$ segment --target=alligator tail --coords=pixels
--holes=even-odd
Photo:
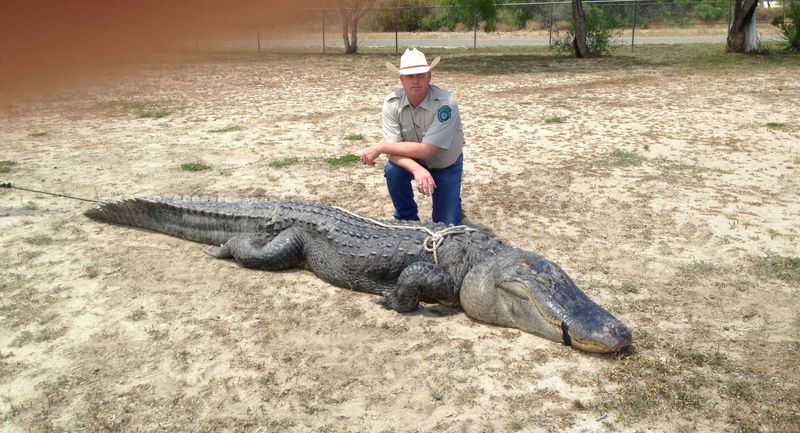
[[[213,245],[223,244],[235,236],[255,234],[264,221],[263,216],[236,216],[224,211],[224,208],[207,199],[166,199],[156,197],[152,198],[135,198],[112,202],[103,202],[85,212],[89,218],[109,223],[146,229],[197,242]]]

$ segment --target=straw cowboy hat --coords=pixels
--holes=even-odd
[[[398,68],[390,62],[386,62],[386,67],[392,72],[401,75],[411,75],[425,73],[429,71],[437,65],[441,59],[438,56],[428,65],[425,54],[415,48],[407,48],[400,60],[400,67]]]

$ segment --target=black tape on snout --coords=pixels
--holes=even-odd
[[[570,346],[572,345],[571,338],[569,335],[569,329],[567,324],[566,321],[562,321],[561,325],[563,342],[565,345]]]

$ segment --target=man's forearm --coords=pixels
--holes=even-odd
[[[421,165],[413,158],[402,156],[389,154],[387,157],[389,160],[407,171],[413,174],[419,169],[423,169],[425,168]]]
[[[408,142],[400,142],[388,143],[384,142],[379,144],[379,152],[383,154],[398,156],[422,160],[426,160],[432,157],[440,148],[428,143]]]

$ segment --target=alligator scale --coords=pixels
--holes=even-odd
[[[513,247],[480,230],[433,223],[411,223],[369,220],[341,209],[301,201],[188,199],[152,197],[102,203],[86,212],[90,218],[112,223],[143,228],[211,245],[208,253],[217,258],[231,258],[242,266],[275,271],[293,268],[305,268],[332,285],[381,296],[381,304],[399,312],[416,310],[420,301],[459,306],[473,319],[498,325],[516,328],[587,351],[612,353],[631,344],[631,333],[625,325],[587,297],[559,266],[534,253]]]

